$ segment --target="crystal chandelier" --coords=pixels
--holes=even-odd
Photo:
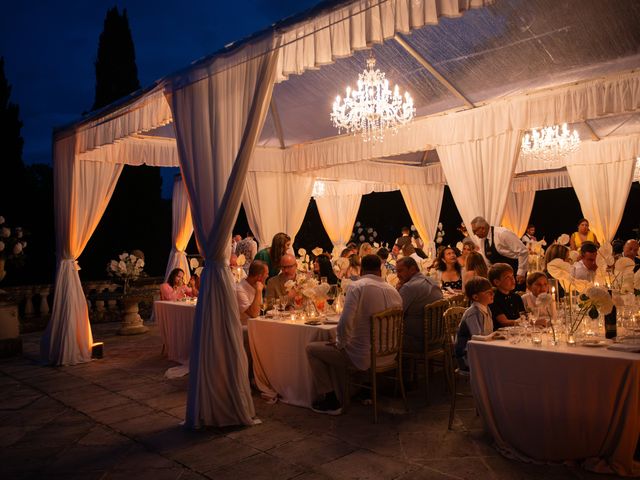
[[[391,130],[393,134],[397,133],[398,127],[411,121],[415,114],[412,98],[407,91],[404,95],[404,101],[396,84],[393,93],[389,89],[389,81],[385,78],[385,74],[374,68],[376,61],[372,55],[367,61],[367,69],[360,73],[356,91],[347,86],[345,98],[336,97],[330,117],[334,126],[338,128],[338,132],[345,130],[354,134],[360,133],[364,141],[383,141],[386,129]]]
[[[570,132],[566,123],[561,126],[556,125],[543,128],[539,130],[533,128],[530,133],[526,133],[522,140],[521,153],[525,159],[539,159],[543,161],[547,167],[555,167],[562,166],[562,161],[568,154],[577,150],[580,145],[580,139],[577,131]]]

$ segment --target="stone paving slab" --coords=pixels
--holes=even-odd
[[[255,410],[264,423],[258,426],[190,431],[182,426],[186,405],[188,378],[166,379],[163,372],[176,364],[161,356],[162,345],[157,328],[151,324],[149,333],[140,336],[122,337],[116,335],[119,324],[100,324],[93,327],[94,338],[105,342],[103,359],[80,365],[56,368],[40,366],[38,360],[39,334],[23,335],[24,352],[22,357],[0,360],[0,479],[86,479],[185,480],[229,478],[318,480],[325,479],[476,479],[491,478],[554,479],[590,479],[603,477],[577,468],[559,465],[533,465],[505,459],[496,452],[470,400],[459,401],[453,431],[447,429],[449,405],[441,373],[436,373],[430,390],[431,404],[425,407],[423,390],[409,391],[409,411],[405,411],[402,402],[384,391],[380,398],[379,425],[372,424],[372,407],[354,402],[348,412],[338,418],[319,415],[307,409],[281,404],[267,404],[254,394]]]

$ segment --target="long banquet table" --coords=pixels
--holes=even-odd
[[[156,301],[154,304],[154,315],[169,359],[185,365],[189,365],[189,356],[195,312],[195,304],[187,302],[169,301]]]
[[[640,459],[634,459],[640,436],[640,354],[579,346],[534,346],[530,344],[512,344],[502,341],[487,342],[469,341],[468,348],[472,391],[478,408],[499,450],[507,456],[525,461],[582,463],[589,470],[626,476],[640,476]]]
[[[316,396],[311,370],[306,356],[306,345],[311,342],[318,341],[327,341],[335,339],[336,324],[315,326],[302,323],[294,323],[288,320],[259,317],[248,321],[248,329],[255,381],[264,398],[274,401],[278,399],[286,403],[297,406],[310,407]]]

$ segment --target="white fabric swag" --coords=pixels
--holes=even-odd
[[[249,225],[261,249],[269,246],[274,235],[280,232],[287,233],[293,241],[302,224],[312,193],[315,177],[288,173],[270,172],[249,172],[246,177],[243,201]]]
[[[255,413],[248,377],[248,364],[243,345],[243,337],[232,277],[228,267],[229,241],[240,205],[250,158],[263,124],[272,94],[278,50],[272,50],[274,40],[269,37],[245,46],[231,57],[217,56],[210,66],[210,76],[194,83],[170,86],[168,93],[174,119],[181,170],[191,203],[197,241],[205,260],[200,293],[195,315],[190,361],[190,373],[186,417],[187,427],[252,424]]]
[[[193,224],[188,199],[187,191],[181,176],[177,176],[174,181],[172,199],[172,246],[165,274],[165,281],[167,281],[172,270],[176,268],[181,268],[184,272],[184,276],[185,282],[188,282],[191,276],[187,256],[185,251],[193,232]]]
[[[502,221],[502,225],[515,233],[518,237],[522,237],[526,230],[530,218],[535,196],[535,191],[531,190],[515,193],[512,191],[509,192]]]
[[[338,251],[338,255],[341,249],[345,247],[350,240],[353,228],[361,202],[362,195],[358,193],[353,194],[333,195],[325,195],[316,197],[316,203],[322,223],[334,247],[334,252]]]
[[[422,239],[426,245],[434,241],[442,204],[444,188],[444,184],[421,185],[414,184],[410,185],[402,185],[400,189],[403,198],[413,223]]]
[[[102,163],[76,160],[77,148],[77,136],[71,135],[63,139],[56,139],[54,150],[54,181],[57,187],[54,194],[56,233],[56,253],[57,263],[53,306],[50,320],[41,341],[41,357],[44,362],[53,365],[71,365],[90,361],[93,341],[86,300],[79,277],[76,261],[81,254],[95,229],[107,206],[123,168],[123,164]]]
[[[456,205],[466,226],[470,229],[470,221],[477,216],[482,216],[492,225],[499,225],[502,218],[520,146],[520,132],[510,131],[500,135],[438,147],[437,149],[446,178]]]
[[[590,226],[600,241],[612,241],[622,218],[627,198],[632,184],[636,157],[640,149],[640,135],[628,136],[625,141],[604,139],[598,142],[583,142],[579,151],[569,157],[567,161],[567,170],[581,206],[583,216],[589,220]]]

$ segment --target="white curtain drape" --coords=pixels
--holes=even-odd
[[[189,265],[185,251],[193,232],[193,224],[188,199],[187,191],[181,176],[177,176],[174,181],[172,199],[172,241],[173,245],[170,254],[165,274],[165,282],[174,268],[180,268],[184,271],[186,283],[190,278],[190,270]]]
[[[274,235],[280,232],[287,233],[292,239],[292,243],[303,221],[312,194],[315,177],[289,173],[271,172],[249,172],[246,177],[243,201],[249,225],[261,249],[269,245]]]
[[[530,218],[535,196],[535,191],[532,190],[515,193],[511,190],[508,195],[504,213],[502,220],[502,225],[515,233],[519,237],[523,237]]]
[[[76,135],[72,135],[55,141],[54,148],[54,194],[56,237],[56,251],[57,263],[54,293],[54,299],[51,317],[41,341],[41,357],[45,363],[55,365],[71,365],[90,361],[93,342],[86,301],[78,273],[77,260],[98,224],[107,206],[123,168],[122,164],[103,163],[77,160],[78,147]]]
[[[509,131],[495,136],[438,147],[437,149],[446,178],[457,207],[463,220],[469,229],[471,220],[478,215],[482,216],[492,225],[499,225],[503,216],[507,195],[509,191],[520,145],[520,132]]]
[[[589,220],[590,226],[600,241],[612,241],[622,218],[626,202],[632,183],[636,158],[640,151],[640,135],[628,136],[623,142],[619,139],[605,139],[598,142],[583,142],[579,151],[569,156],[567,160],[567,170],[581,206],[583,216]]]
[[[362,195],[358,193],[354,194],[334,195],[327,195],[319,196],[315,198],[319,214],[323,225],[334,247],[334,251],[344,248],[349,241],[361,202]]]
[[[444,188],[444,184],[418,185],[413,184],[411,185],[402,185],[400,190],[413,223],[422,239],[426,245],[434,241],[441,210]]]
[[[195,314],[190,361],[190,373],[186,417],[188,427],[252,424],[255,412],[248,377],[248,364],[243,345],[243,337],[232,277],[228,267],[229,241],[240,205],[250,158],[265,119],[272,93],[278,53],[271,36],[238,48],[232,56],[219,56],[200,68],[208,70],[208,76],[192,83],[169,85],[168,92],[174,120],[182,174],[189,194],[196,238],[205,261],[199,298]]]

